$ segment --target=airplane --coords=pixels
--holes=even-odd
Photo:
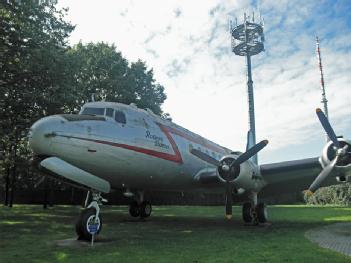
[[[351,177],[351,152],[349,152],[351,141],[336,136],[326,117],[321,110],[317,108],[317,115],[330,140],[324,147],[320,157],[258,165],[253,161],[253,157],[269,143],[266,139],[254,145],[249,144],[245,152],[233,151],[204,138],[166,119],[156,115],[149,109],[139,109],[135,104],[127,105],[119,103],[99,101],[101,102],[89,102],[83,105],[79,114],[61,114],[45,117],[34,123],[28,132],[29,144],[33,152],[33,165],[37,166],[45,175],[50,175],[87,190],[85,205],[76,223],[76,233],[81,240],[90,240],[101,231],[102,225],[100,207],[106,200],[101,196],[116,189],[123,191],[125,196],[131,197],[129,212],[132,217],[148,218],[152,212],[152,204],[144,198],[145,191],[163,190],[175,192],[225,193],[225,209],[227,218],[231,219],[233,197],[245,200],[242,206],[242,218],[245,223],[257,225],[267,222],[268,214],[266,203],[258,201],[258,197],[277,196],[302,190],[308,188],[307,193],[311,194],[321,186],[335,184],[335,178],[340,182],[347,182]]]

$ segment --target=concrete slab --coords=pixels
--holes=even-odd
[[[338,223],[310,230],[305,233],[306,238],[324,248],[328,248],[351,257],[351,222],[346,222],[344,223]]]

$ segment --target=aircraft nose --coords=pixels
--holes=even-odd
[[[51,155],[52,151],[51,146],[51,138],[57,136],[56,132],[58,131],[58,126],[64,122],[63,119],[58,116],[48,116],[50,117],[45,117],[35,122],[29,130],[28,134],[29,146],[33,151],[35,155]]]

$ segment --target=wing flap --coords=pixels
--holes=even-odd
[[[56,157],[50,157],[40,162],[40,166],[48,170],[53,173],[61,176],[69,180],[92,189],[105,193],[109,193],[111,188],[109,182],[94,175],[81,169],[66,162]]]

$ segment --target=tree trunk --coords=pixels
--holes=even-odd
[[[54,194],[53,189],[53,180],[52,178],[48,178],[49,180],[49,200],[48,202],[50,207],[53,207],[53,198]]]
[[[14,166],[12,168],[11,189],[10,196],[9,207],[12,207],[13,205],[15,189],[16,187],[15,188],[16,180],[16,171],[17,167],[15,163]]]
[[[44,180],[44,196],[43,205],[43,209],[47,209],[48,199],[48,180],[47,176]]]
[[[13,146],[9,148],[12,149],[13,154],[9,155],[12,156],[13,160],[13,165],[11,171],[11,190],[10,194],[9,207],[13,207],[15,189],[16,181],[17,160],[17,147],[19,142],[18,135],[18,131],[16,128],[15,133],[14,143]]]
[[[10,169],[8,166],[6,169],[5,186],[5,194],[4,205],[7,206],[9,205],[9,194],[10,178]]]
[[[75,191],[74,187],[71,187],[71,200],[70,198],[71,205],[72,205],[76,204],[74,202],[74,195]]]

